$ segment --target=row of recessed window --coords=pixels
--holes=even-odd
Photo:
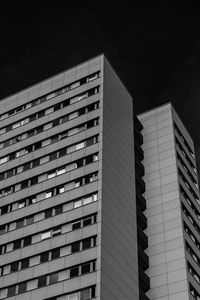
[[[181,157],[178,153],[177,151],[177,158],[183,168],[186,172],[189,177],[197,189],[198,189],[198,186],[197,181],[189,170],[188,168]]]
[[[190,291],[191,295],[195,298],[193,299],[200,300],[200,295],[192,285],[190,283]]]
[[[83,100],[98,92],[98,88],[97,90],[92,89],[80,94],[74,97],[68,99],[56,104],[57,105],[52,106],[40,111],[25,118],[15,123],[7,125],[6,127],[0,128],[0,135],[20,127],[31,122],[50,114],[54,112],[62,109],[76,102]],[[67,118],[68,115],[69,119],[67,120],[70,120],[77,117],[77,114],[70,113],[62,118]],[[62,120],[61,123],[63,123]]]
[[[200,235],[200,228],[195,221],[191,215],[183,204],[182,205],[182,209],[184,213],[188,219],[192,224],[193,226]]]
[[[188,261],[187,266],[188,264],[188,270],[189,272],[192,276],[198,283],[199,285],[200,283],[200,277],[195,270]]]
[[[85,196],[63,204],[61,204],[52,208],[47,209],[36,214],[30,215],[24,218],[19,219],[13,222],[0,225],[0,234],[1,234],[21,228],[43,220],[57,215],[62,213],[91,203],[97,201],[98,197],[97,198],[97,193],[91,193],[93,194],[85,195]]]
[[[66,280],[93,272],[96,270],[96,262],[95,260],[74,266],[49,274],[43,275],[39,277],[30,280],[24,281],[14,285],[0,289],[0,299],[2,299],[24,293],[35,289],[40,288]]]
[[[34,168],[40,165],[56,159],[60,157],[59,154],[61,152],[57,151],[55,151],[50,153],[48,154],[50,155],[43,156],[34,160],[28,162],[24,164],[14,168],[6,170],[5,172],[0,173],[0,181],[11,177],[23,172]],[[69,153],[71,153],[71,149],[69,146],[65,155],[66,155]]]
[[[27,257],[21,260],[15,261],[13,263],[5,265],[0,267],[0,276],[3,276],[29,268],[43,263],[49,262],[56,259],[72,254],[78,252],[83,251],[96,246],[96,236],[93,236],[88,238],[71,243],[61,247],[55,248],[51,250],[43,252],[37,255],[29,257]]]
[[[11,160],[24,155],[30,153],[39,149],[45,147],[62,139],[68,138],[68,137],[81,132],[87,130],[96,126],[99,124],[99,119],[97,118],[84,123],[83,123],[76,127],[71,128],[53,136],[49,138],[32,145],[27,146],[27,147],[15,152],[7,156],[0,159],[0,164],[5,163]],[[8,171],[6,177],[8,177],[13,176],[13,172],[11,169],[11,175]],[[68,151],[70,152],[72,148],[68,147]],[[37,166],[37,163],[35,162],[39,160],[34,160],[35,165]],[[25,166],[28,166],[28,162],[27,165]]]
[[[89,113],[89,112],[98,108],[98,103],[93,103],[85,107],[80,108],[80,109],[56,119],[51,122],[43,124],[43,125],[30,130],[22,135],[15,137],[11,140],[7,140],[4,144],[4,147],[6,147],[15,142],[12,141],[15,141],[23,140],[41,132],[56,126],[60,125],[78,117],[85,114]],[[85,95],[79,96],[79,101],[82,100],[86,98],[88,98],[88,93],[83,94]],[[0,133],[1,135],[1,131],[5,128],[1,129],[0,128]],[[24,123],[23,121],[23,125],[24,125],[29,122]],[[61,104],[56,104],[56,106],[60,105]],[[49,113],[50,113],[50,109],[48,108]],[[34,121],[32,118],[31,121]],[[41,113],[41,117],[43,116]],[[37,113],[40,114],[40,113],[41,112]],[[28,119],[29,118],[25,119],[28,120]]]
[[[195,158],[195,157],[194,153],[189,145],[182,134],[176,123],[174,121],[174,125],[175,129],[179,135],[181,139],[185,145],[187,149],[193,158]]]
[[[194,243],[199,250],[200,250],[200,244],[196,237],[194,236],[192,232],[186,224],[184,221],[184,229],[186,233],[187,233],[190,238]]]
[[[0,247],[0,254],[4,254],[31,245],[42,241],[46,239],[52,238],[59,235],[68,233],[68,232],[88,226],[93,224],[96,223],[96,214],[89,217],[87,216],[81,219],[75,221],[71,221],[61,225],[56,226],[45,231],[28,236],[25,237],[14,241],[9,243],[3,244]]]
[[[91,203],[97,201],[98,197],[97,198],[97,193],[93,193],[74,200],[48,209],[44,211],[39,212],[39,213],[28,216],[24,218],[19,219],[14,222],[3,224],[5,225],[0,225],[0,234],[1,234],[21,228],[43,220],[57,215],[65,212]]]
[[[98,72],[92,74],[86,77],[84,77],[78,81],[76,81],[63,87],[56,90],[38,98],[18,107],[7,112],[1,115],[0,116],[0,120],[2,120],[21,112],[35,106],[40,104],[55,97],[63,94],[86,83],[90,82],[98,78],[100,74],[99,70]]]
[[[178,173],[180,177],[183,181],[187,188],[193,196],[197,202],[197,200],[199,200],[198,196],[197,195],[190,184],[189,183],[186,178],[183,174],[181,170],[178,168]]]
[[[94,162],[98,161],[98,153],[96,153],[80,159],[70,163],[66,165],[60,166],[60,167],[41,174],[27,179],[12,186],[7,187],[6,190],[11,190],[11,187],[14,192],[16,192],[22,189],[30,187],[34,185],[48,180],[74,170],[78,168],[80,168]],[[20,174],[23,170],[22,166],[17,168],[18,170],[20,167]],[[2,194],[3,195],[5,194],[1,192],[4,190],[0,190],[0,198]],[[43,162],[42,158],[41,160],[40,158],[40,162]]]
[[[198,218],[199,220],[200,218],[200,214],[198,210],[197,210],[195,206],[189,198],[185,191],[184,190],[181,185],[179,185],[180,187],[180,191],[183,196],[194,212],[195,214]],[[197,203],[200,204],[199,200]]]
[[[46,190],[41,193],[35,194],[23,199],[17,201],[7,205],[2,206],[0,209],[0,215],[2,215],[18,209],[20,209],[26,206],[28,206],[40,201],[47,199],[61,193],[61,192],[65,192],[65,187],[63,184],[61,187],[59,185],[59,187]],[[59,188],[61,189],[56,189]]]
[[[200,266],[200,259],[199,258],[187,242],[186,243],[186,249],[195,262],[199,265],[197,266]]]
[[[175,135],[175,139],[176,143],[180,150],[183,154],[186,159],[191,167],[195,173],[197,172],[196,169],[195,165],[193,163],[185,151],[181,144],[178,140],[176,136]]]
[[[88,175],[84,177],[78,178],[66,183],[58,188],[56,191],[56,195],[70,190],[79,187],[97,180],[97,174],[91,174],[93,175]],[[29,187],[38,183],[36,180],[37,179],[28,179],[18,184],[7,187],[4,189],[0,190],[0,198],[16,192]],[[47,195],[46,198],[52,197],[52,192],[51,195]],[[39,199],[39,197],[40,196],[36,197],[36,202],[38,197]],[[40,201],[42,200],[37,200]]]
[[[36,151],[41,148],[45,147],[49,145],[57,142],[62,139],[68,138],[67,131],[68,130],[66,130],[47,138],[49,139],[45,139],[33,144],[29,145],[28,146],[17,151],[13,152],[8,155],[4,156],[0,158],[0,164],[2,164],[14,159],[22,156],[32,152]],[[90,123],[86,125],[88,126],[87,127],[91,125]]]
[[[94,124],[98,124],[98,118],[96,118],[96,119],[86,122],[77,127],[68,129],[69,130],[65,130],[45,139],[33,144],[29,145],[28,146],[17,151],[13,152],[8,155],[1,158],[0,159],[0,164],[2,164],[14,159],[25,155],[32,152],[36,151],[41,148],[45,147],[53,143],[57,142],[62,139],[68,138],[70,133],[70,135],[79,133],[80,132],[84,130],[88,129],[92,128]],[[82,127],[86,126],[85,127],[85,128]],[[68,131],[71,131],[71,134],[70,132]]]
[[[9,146],[17,143],[21,141],[29,138],[39,134],[54,127],[58,126],[64,123],[69,121],[69,114],[66,115],[58,118],[53,120],[53,121],[45,123],[46,124],[41,125],[21,134],[4,141],[4,142],[0,144],[0,149],[2,149]],[[70,115],[71,120],[72,119],[77,117],[77,113],[73,113],[71,114]],[[95,92],[96,94],[97,90],[98,89],[94,89],[93,93]]]
[[[94,299],[96,294],[95,291],[95,286],[92,286],[81,290],[74,293],[74,292],[72,293],[64,294],[46,299],[44,300],[85,300]]]

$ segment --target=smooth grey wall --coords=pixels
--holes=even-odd
[[[102,213],[101,236],[101,300],[113,300],[111,299],[129,300],[138,299],[138,277],[137,252],[136,206],[134,179],[134,151],[133,128],[133,116],[132,99],[127,91],[105,58],[104,60],[103,103],[103,151],[102,174]]]

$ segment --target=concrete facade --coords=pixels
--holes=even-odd
[[[200,208],[199,191],[193,141],[170,103],[137,116],[134,115],[132,98],[103,54],[92,59],[0,101],[0,299],[23,300],[87,300],[91,299],[104,300],[200,300]]]
[[[5,99],[0,102],[0,215],[0,252],[0,299],[49,300],[123,299],[138,299],[137,233],[136,228],[135,190],[134,186],[133,117],[132,99],[106,60],[103,54],[97,57]]]
[[[146,231],[149,245],[147,251],[149,258],[149,268],[147,272],[150,278],[150,289],[147,293],[150,299],[169,300],[179,300],[197,299],[200,289],[197,277],[191,275],[191,271],[188,266],[188,262],[192,265],[197,274],[199,274],[199,266],[197,262],[199,249],[191,239],[184,224],[186,224],[199,242],[199,234],[198,229],[199,219],[197,213],[199,210],[199,194],[194,153],[194,145],[189,135],[175,111],[170,103],[138,116],[143,126],[143,142],[145,175],[144,179],[146,187],[145,196],[147,208],[145,212],[147,219],[147,227]],[[193,251],[198,254],[195,257],[190,254]],[[183,195],[182,189],[185,193],[185,198]],[[189,246],[185,246],[187,241]],[[185,249],[192,247],[188,251]]]

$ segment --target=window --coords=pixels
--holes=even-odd
[[[61,226],[57,226],[53,229],[52,233],[52,236],[56,236],[61,234]]]
[[[37,288],[38,280],[36,279],[32,280],[27,282],[27,291]]]
[[[71,113],[69,116],[69,120],[73,119],[77,117],[78,117],[78,112],[73,112],[75,113]]]
[[[20,208],[19,209],[24,207],[25,205],[25,200],[22,200],[18,202],[18,207],[16,208]]]
[[[60,257],[60,249],[55,249],[51,251],[51,258],[52,260],[56,259]]]
[[[71,83],[70,89],[72,89],[76,88],[80,86],[80,81],[79,81],[77,82],[76,82],[72,84]]]
[[[48,262],[49,258],[49,253],[47,252],[45,252],[41,254],[40,257],[40,263],[43,263]]]
[[[51,161],[56,159],[57,157],[57,152],[55,152],[49,155],[49,160]]]
[[[51,237],[51,231],[47,231],[47,232],[41,234],[41,240],[43,240]]]
[[[66,152],[66,148],[64,149],[59,150],[59,157],[65,156],[67,151]]]
[[[42,147],[44,147],[50,144],[51,143],[51,139],[47,139],[43,141],[42,142]]]
[[[3,157],[5,158],[0,159],[0,164],[2,164],[8,161],[8,157]]]
[[[77,144],[75,148],[77,149],[75,150],[79,150],[83,148],[84,148],[84,142],[83,142],[79,144]]]
[[[47,175],[45,174],[43,174],[38,177],[38,182],[42,182],[46,180],[47,179]]]
[[[59,189],[58,187],[58,194],[60,194],[64,192],[64,190],[65,192],[64,187],[60,187]]]
[[[65,168],[61,168],[57,170],[57,176],[61,175],[65,173]]]
[[[67,299],[68,300],[79,300],[79,296],[78,293],[74,293],[70,295],[69,295]],[[61,299],[58,300],[65,300],[61,298]]]
[[[51,274],[49,277],[49,284],[53,284],[57,282],[58,282],[58,273],[53,273],[55,274]]]
[[[75,242],[77,243],[73,243],[71,246],[71,251],[72,253],[77,252],[81,251],[80,250],[80,242]]]
[[[49,161],[49,156],[44,156],[46,157],[42,157],[40,160],[40,164],[43,164]]]
[[[88,75],[87,82],[88,82],[92,81],[98,78],[98,74],[96,73],[97,74],[93,74],[89,76]]]
[[[22,125],[21,124],[20,122],[13,124],[12,128],[14,129]]]
[[[80,296],[80,300],[86,300],[90,299],[90,289],[86,289],[82,291],[81,290]]]
[[[22,246],[27,246],[31,244],[31,236],[27,236],[29,237],[25,237],[24,240],[24,245]]]
[[[0,225],[0,234],[2,234],[6,232],[6,225]]]
[[[19,283],[18,286],[18,294],[20,294],[26,292],[27,284],[26,282],[21,282],[23,283]]]
[[[8,206],[5,206],[1,208],[1,215],[8,213]]]
[[[54,171],[50,172],[48,174],[48,179],[50,179],[56,176],[56,172]]]
[[[37,256],[31,257],[29,263],[29,265],[30,267],[36,265],[40,263],[40,256],[39,255]]]
[[[45,159],[44,161],[42,157],[41,159],[37,159],[32,162],[32,168],[39,166],[41,164],[46,162]],[[48,160],[46,156],[47,162]]]
[[[70,269],[70,278],[74,277],[79,275],[79,268],[77,267]]]
[[[77,200],[79,201],[75,201],[74,204],[74,208],[76,208],[82,206],[82,200]]]
[[[31,163],[30,162],[23,165],[23,171],[26,171],[30,169],[31,167]]]
[[[14,240],[13,246],[14,251],[15,250],[21,248],[21,240],[17,240],[15,242]]]
[[[88,198],[83,199],[83,205],[84,205],[88,204],[92,202],[92,196],[90,197],[86,197]]]
[[[10,265],[5,265],[7,266],[4,266],[3,270],[2,275],[5,275],[10,274]],[[0,299],[1,299],[1,298],[0,297]]]
[[[60,257],[69,255],[71,252],[71,247],[69,246],[65,246],[67,247],[62,247],[60,250]]]
[[[38,288],[45,286],[46,286],[46,283],[47,279],[46,275],[39,277],[38,280]]]
[[[27,188],[29,185],[29,180],[26,180],[22,182],[21,185],[21,189]]]
[[[63,207],[64,206],[60,205],[56,207],[55,208],[55,215],[57,215],[63,212]]]
[[[45,219],[52,217],[52,209],[49,209],[45,211]]]
[[[52,197],[52,191],[47,191],[45,194],[45,199]]]
[[[14,174],[14,169],[10,169],[12,170],[7,171],[6,176],[7,174],[7,178],[12,177]]]
[[[86,264],[82,266],[81,267],[81,274],[85,274],[90,272],[90,264]]]
[[[45,110],[45,115],[49,114],[54,112],[54,108],[52,107],[49,108]]]
[[[16,293],[16,286],[12,286],[8,287],[8,289],[7,296],[10,297],[15,295]]]
[[[21,262],[21,269],[25,269],[29,267],[29,259],[23,259]]]
[[[24,219],[22,219],[16,222],[16,229],[18,229],[24,226]]]
[[[30,225],[30,224],[34,223],[34,216],[32,216],[27,218],[26,219],[26,225]]]
[[[53,124],[52,121],[51,123],[45,124],[43,128],[43,132],[44,131],[52,128]]]
[[[83,240],[82,245],[82,250],[83,250],[87,249],[91,247],[91,239],[90,238],[88,239]]]
[[[87,226],[92,224],[92,218],[88,218],[88,219],[83,220],[83,226]]]
[[[48,100],[56,96],[56,92],[52,92],[52,93],[46,96],[46,100]]]
[[[72,230],[75,230],[81,228],[81,222],[77,222],[77,223],[72,224]]]
[[[54,111],[56,111],[60,109],[61,109],[61,103],[57,103],[54,107]]]
[[[96,194],[94,195],[93,196],[93,201],[97,201],[97,194]]]
[[[15,262],[11,264],[11,270],[10,268],[11,273],[14,272],[18,271],[19,267],[19,263],[17,262]]]

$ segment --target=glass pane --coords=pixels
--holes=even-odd
[[[41,239],[43,239],[41,240],[46,239],[51,237],[51,231],[46,232],[41,234]]]
[[[90,299],[90,289],[86,289],[86,290],[81,291],[80,296],[80,300],[86,300]]]
[[[78,293],[73,294],[69,295],[69,296],[68,300],[79,300],[78,297]]]

